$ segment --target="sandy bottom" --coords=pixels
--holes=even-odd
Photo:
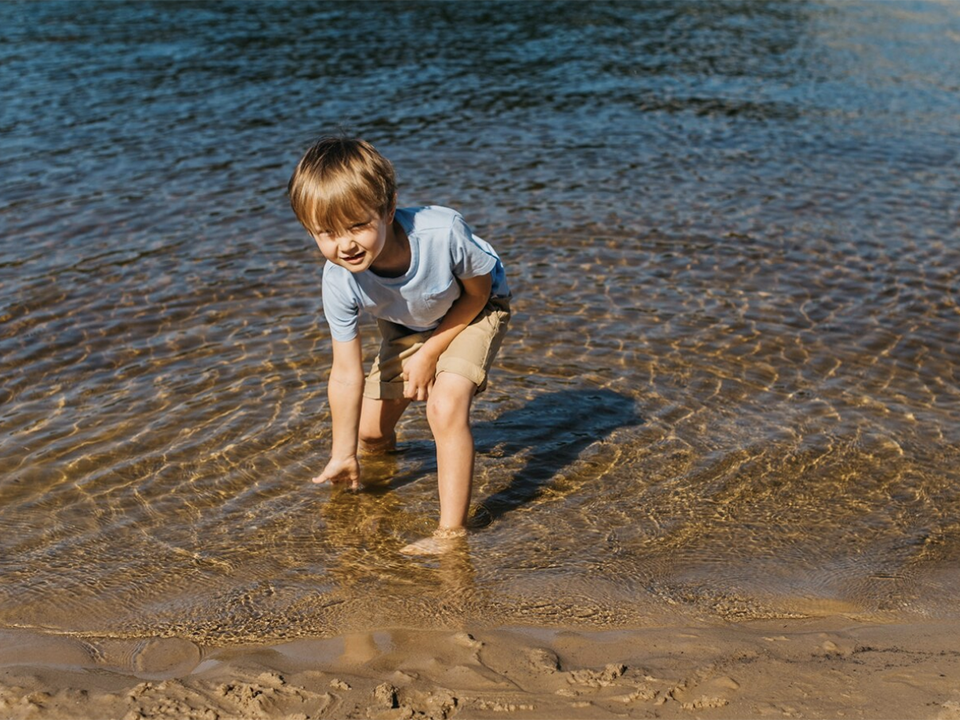
[[[780,717],[833,718],[960,718],[960,627],[956,624],[866,625],[835,618],[733,625],[588,632],[521,628],[451,632],[394,629],[329,639],[301,640],[265,647],[201,648],[184,640],[82,640],[17,631],[0,631],[0,718],[178,718],[182,719],[267,718],[562,718],[653,717],[715,718]]]

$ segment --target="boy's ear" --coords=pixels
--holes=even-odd
[[[392,222],[394,218],[397,207],[398,196],[394,193],[390,207],[387,214],[387,222]]]

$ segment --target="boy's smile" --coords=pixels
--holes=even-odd
[[[361,250],[356,253],[348,255],[340,255],[340,259],[345,263],[352,266],[358,266],[362,265],[367,255],[366,251]]]

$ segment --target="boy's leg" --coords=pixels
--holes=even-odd
[[[366,379],[359,428],[359,448],[362,453],[377,453],[392,450],[396,443],[395,425],[411,401],[403,397],[402,365],[405,359],[415,353],[429,334],[413,333],[408,329],[384,320],[377,320],[381,338],[380,350]]]
[[[410,401],[406,399],[394,400],[388,400],[363,397],[359,427],[359,452],[366,454],[386,452],[394,449],[396,442],[395,426]]]
[[[474,459],[474,443],[469,421],[469,412],[477,387],[472,381],[460,375],[448,372],[440,372],[437,377],[427,403],[427,417],[436,442],[440,505],[441,507],[439,528],[461,528],[466,524],[471,494]]]

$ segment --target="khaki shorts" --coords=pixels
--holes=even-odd
[[[437,373],[448,372],[463,376],[476,385],[478,394],[486,388],[488,372],[506,332],[511,313],[508,298],[491,298],[478,316],[462,331],[454,339],[438,360]],[[380,349],[365,383],[363,396],[374,399],[394,400],[403,399],[404,382],[402,376],[403,363],[417,351],[431,335],[432,331],[414,332],[403,326],[383,320],[377,320],[382,339]]]

